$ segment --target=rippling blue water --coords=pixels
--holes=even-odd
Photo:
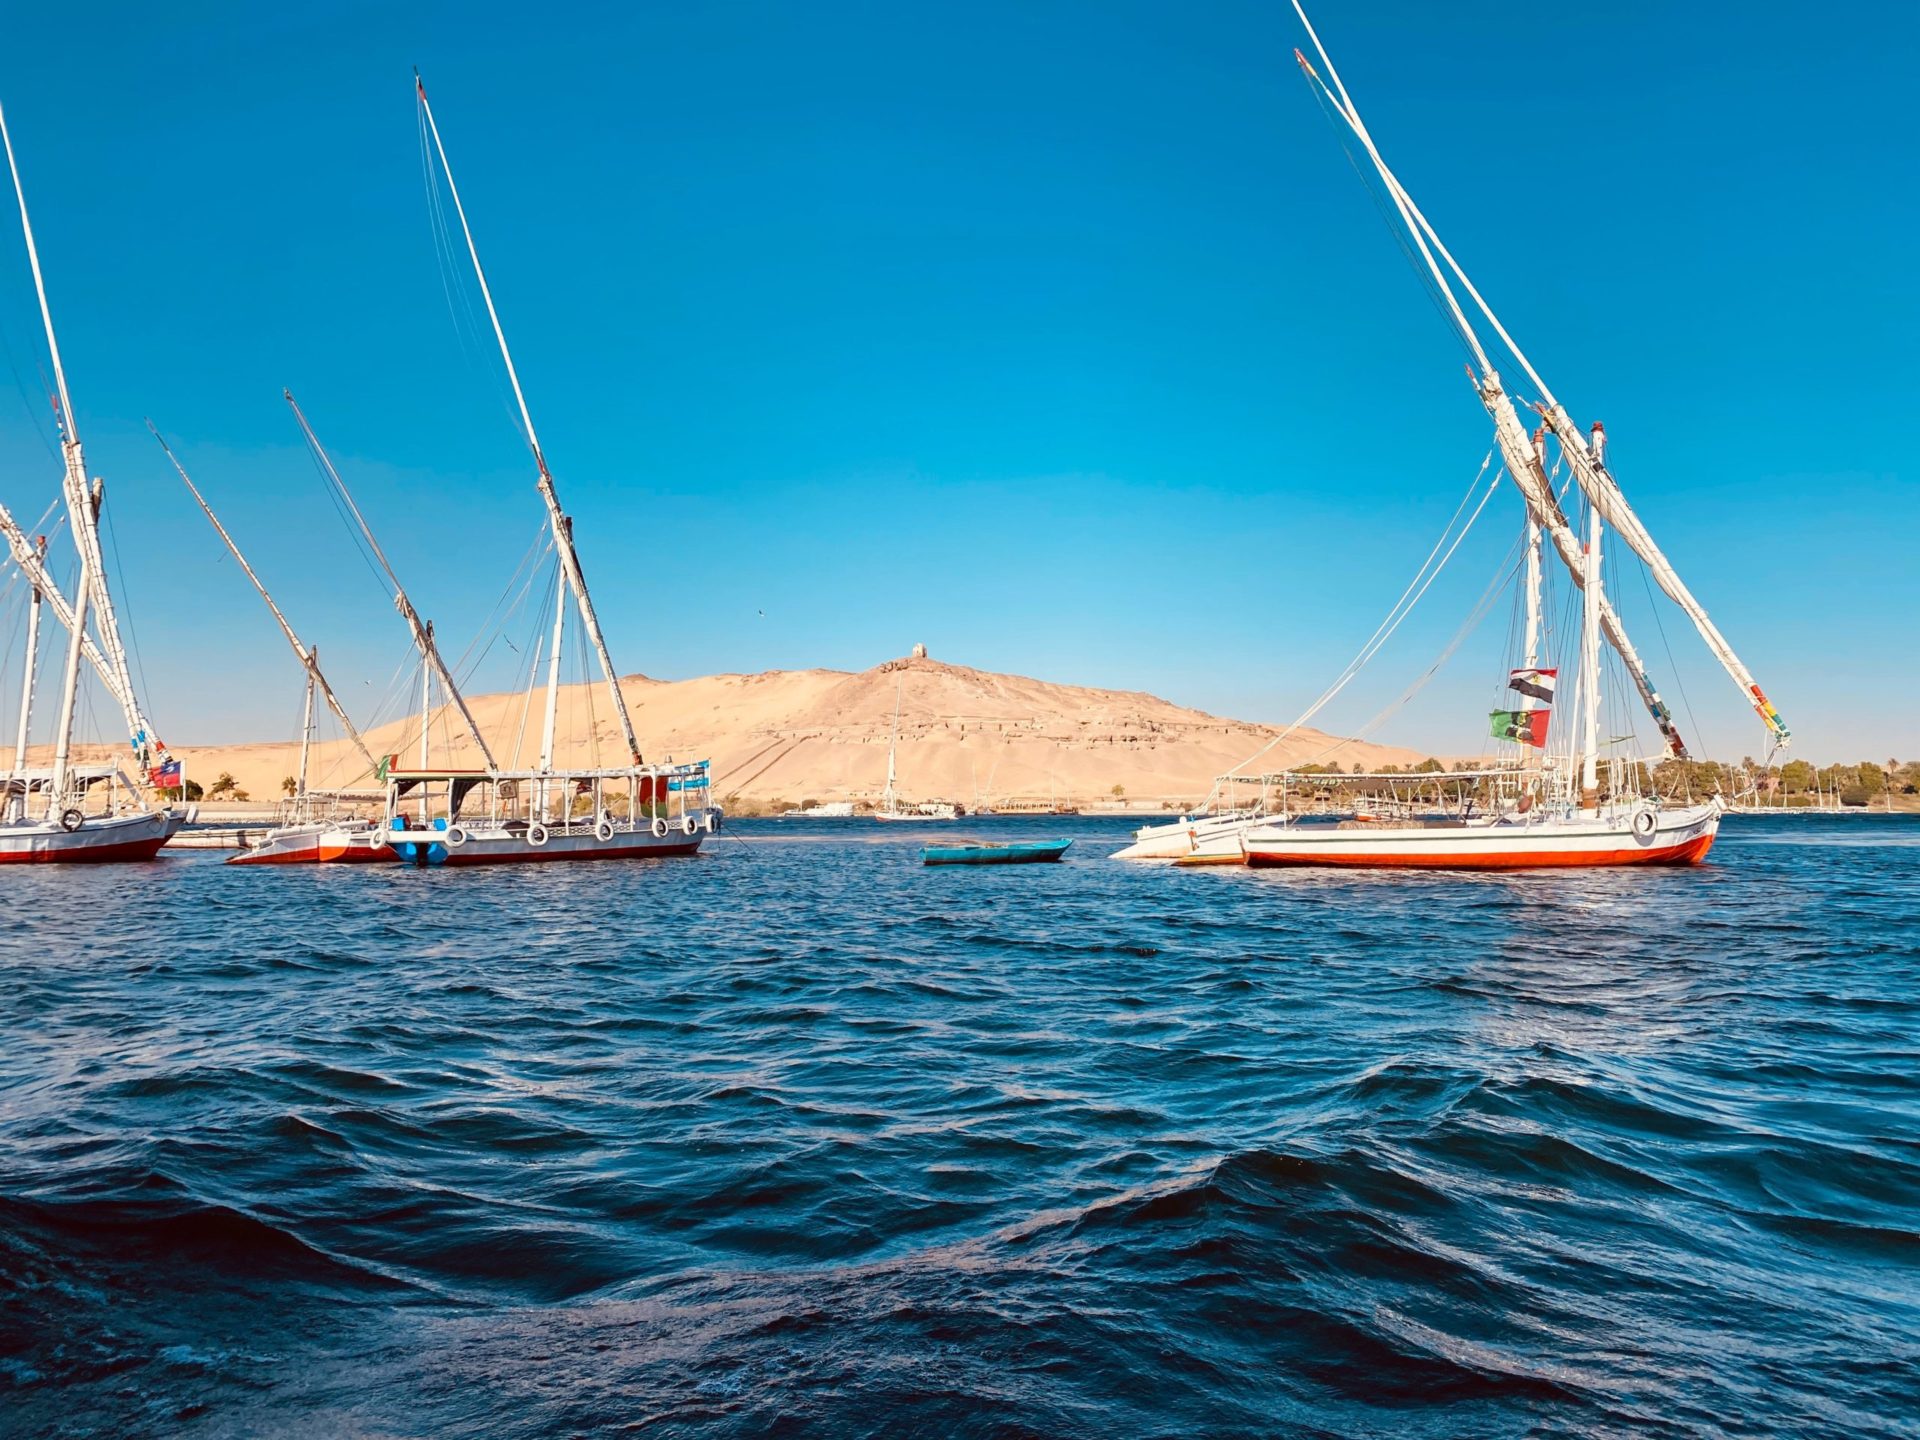
[[[549,1435],[621,1429],[664,1435],[1913,1435],[1920,1424],[1920,822],[1733,818],[1704,869],[1473,877],[1175,871],[1106,862],[1124,830],[1101,820],[993,821],[998,833],[1075,833],[1062,866],[923,870],[913,836],[866,824],[742,825],[698,861],[489,872],[229,869],[204,856],[140,867],[10,874],[0,934],[0,1433],[49,1434]]]

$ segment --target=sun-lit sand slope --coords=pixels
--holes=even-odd
[[[1215,775],[1243,761],[1279,731],[1180,707],[1145,693],[1074,687],[917,658],[894,660],[856,674],[827,670],[780,671],[663,682],[632,676],[622,683],[647,760],[712,758],[718,795],[747,805],[875,798],[883,787],[897,688],[900,696],[899,785],[904,799],[948,798],[962,803],[1112,802],[1117,785],[1129,801],[1197,802]],[[575,685],[563,693],[556,763],[569,767],[619,763],[624,757],[604,688]],[[274,798],[299,761],[297,742],[178,749],[202,785],[226,770],[257,800]],[[472,698],[471,706],[502,767],[531,766],[538,754],[540,698],[500,694]],[[1356,742],[1340,745],[1320,731],[1300,730],[1262,758],[1266,768],[1323,759],[1369,767],[1418,762],[1417,752]],[[371,784],[346,742],[330,741],[316,750],[314,784]],[[445,709],[435,717],[434,764],[477,765],[472,741],[460,742],[457,718]],[[368,737],[375,754],[398,752],[409,765],[418,754],[417,720],[383,726]]]

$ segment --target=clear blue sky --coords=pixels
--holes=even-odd
[[[1458,355],[1292,63],[1298,28],[1284,4],[959,5],[243,6],[16,8],[0,68],[92,467],[106,476],[153,714],[174,743],[291,735],[298,672],[141,425],[158,421],[342,684],[384,686],[405,641],[329,508],[278,396],[291,385],[376,521],[424,610],[464,643],[531,539],[541,514],[490,356],[467,349],[450,319],[422,186],[410,67],[423,69],[621,668],[664,677],[815,665],[862,669],[924,640],[940,658],[1067,681],[1136,688],[1249,719],[1291,719],[1365,638],[1452,511],[1489,441]],[[1605,419],[1628,493],[1817,759],[1920,753],[1914,617],[1920,613],[1920,494],[1911,461],[1920,320],[1909,64],[1920,43],[1913,6],[1614,3],[1533,7],[1321,0],[1314,17],[1388,156],[1579,420]],[[0,248],[0,488],[17,513],[54,497],[29,277],[10,221]],[[1503,496],[1420,613],[1324,724],[1358,726],[1432,659],[1489,577],[1519,522]],[[1477,749],[1506,624],[1501,610],[1385,738],[1439,750]],[[1643,598],[1628,616],[1718,755],[1757,751],[1760,732],[1676,610],[1663,611],[1671,666]]]

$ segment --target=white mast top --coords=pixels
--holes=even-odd
[[[421,78],[416,70],[416,93],[458,217],[474,271],[523,422],[526,437],[539,473],[539,487],[548,509],[557,552],[589,638],[595,650],[625,740],[635,765],[642,759],[637,737],[586,584],[572,539],[571,528],[558,502],[556,488],[539,442],[474,239]]]
[[[60,406],[62,423],[68,439],[78,445],[78,436],[57,338],[52,320],[34,235],[31,226],[21,178],[5,122],[4,109],[0,106],[0,142],[3,142],[20,212],[27,254],[38,297],[40,311],[51,358]]]

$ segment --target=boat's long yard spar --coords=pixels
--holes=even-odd
[[[636,733],[591,600],[573,540],[571,522],[561,509],[553,479],[537,436],[518,376],[424,87],[416,71],[417,100],[453,202],[473,268],[520,413],[525,438],[537,466],[539,490],[547,509],[558,559],[575,600],[584,627],[595,652],[633,764],[643,763]]]
[[[347,735],[372,772],[378,764],[357,728],[329,685],[312,650],[302,642],[235,542],[160,433],[149,420],[149,428],[181,478],[246,576],[260,595],[309,678],[309,707],[315,688],[342,725]],[[307,731],[303,731],[303,777],[304,773],[305,739]]]
[[[101,674],[107,688],[123,709],[132,747],[143,772],[165,757],[166,747],[152,731],[137,696],[108,581],[98,526],[100,495],[88,482],[84,455],[71,402],[21,178],[3,113],[0,109],[0,142],[4,147],[16,197],[31,273],[34,281],[56,388],[64,466],[63,491],[74,539],[80,554],[99,643],[83,633],[77,639],[78,648]],[[88,606],[76,603],[72,608],[56,605],[55,612],[71,630],[75,611],[84,619]],[[9,539],[18,561],[21,551],[10,528]]]
[[[31,586],[39,592],[61,626],[71,633],[74,623],[73,609],[47,569],[43,553],[27,537],[4,504],[0,504],[0,532],[7,540],[13,561]],[[82,634],[82,652],[111,696],[126,709],[127,703],[107,659],[90,634]]]
[[[1491,416],[1510,472],[1518,481],[1534,467],[1517,459],[1534,453],[1496,371],[1447,278],[1450,272],[1540,393],[1542,416],[1553,432],[1583,493],[1652,573],[1664,592],[1684,611],[1768,729],[1774,745],[1786,746],[1791,733],[1741,660],[1678,575],[1630,506],[1605,464],[1603,447],[1583,436],[1381,156],[1299,0],[1291,0],[1327,73],[1325,81],[1299,51],[1295,53],[1305,74],[1362,145],[1429,270],[1456,325],[1479,364],[1474,384]],[[1602,612],[1602,628],[1614,643],[1655,719],[1677,753],[1684,753],[1665,707],[1654,693],[1643,666],[1627,650],[1617,616],[1608,621],[1607,609]],[[1569,557],[1561,536],[1529,495],[1529,505],[1554,538],[1557,551],[1579,584],[1584,565]],[[1561,528],[1579,546],[1562,519]]]
[[[368,524],[289,389],[283,394],[319,466],[357,524],[378,565],[393,588],[394,604],[406,623],[413,640],[430,672],[439,676],[447,694],[455,704],[489,772],[499,768],[482,732],[475,720],[434,639],[431,627],[419,616]],[[423,717],[423,744],[425,737],[425,722]]]

